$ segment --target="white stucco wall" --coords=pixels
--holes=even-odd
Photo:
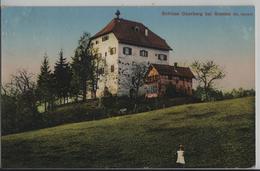
[[[169,51],[165,51],[148,48],[119,43],[117,39],[113,33],[109,33],[111,34],[107,34],[110,38],[102,43],[102,36],[92,40],[91,43],[93,43],[93,48],[98,48],[98,53],[102,53],[102,58],[106,60],[106,66],[105,71],[105,75],[100,77],[98,84],[97,97],[103,96],[104,87],[107,86],[109,90],[112,94],[123,95],[129,95],[129,89],[128,89],[120,84],[120,81],[130,78],[125,78],[124,75],[120,74],[119,68],[121,69],[128,70],[129,75],[131,75],[131,70],[132,62],[139,63],[144,63],[149,64],[147,63],[165,64],[169,64]],[[126,56],[128,55],[123,54],[123,47],[128,47],[132,49],[132,55]],[[158,56],[155,54],[164,54],[168,56],[166,61],[162,60],[158,60]],[[140,56],[140,50],[144,50],[148,51],[148,57]],[[114,47],[116,48],[116,54],[110,55],[109,49]],[[114,65],[114,72],[111,73],[111,65]],[[142,95],[144,92],[144,88],[139,89]],[[96,42],[97,41],[100,43],[96,44]],[[104,54],[107,53],[107,56]],[[90,97],[90,94],[87,95]]]
[[[126,44],[119,43],[119,55],[118,60],[120,60],[120,63],[118,64],[119,68],[130,71],[129,72],[129,75],[131,75],[132,68],[131,67],[132,63],[134,62],[138,64],[142,63],[147,65],[152,63],[159,64],[169,64],[169,51],[165,51],[154,49],[137,46],[130,45]],[[126,75],[124,74],[120,74],[119,72],[119,78],[118,95],[129,95],[129,89],[126,89],[127,86],[126,86],[119,82],[125,82],[126,79],[132,79],[124,76]],[[128,47],[132,49],[132,53],[131,55],[127,55],[123,54],[123,49],[124,47]],[[163,54],[167,55],[167,60],[158,60],[158,56],[155,55],[158,54]],[[144,50],[148,51],[148,57],[146,57],[140,56],[140,50]],[[139,93],[140,95],[145,93],[145,88],[143,87],[141,87]]]
[[[107,86],[109,90],[112,94],[116,94],[117,93],[117,89],[118,65],[118,61],[117,63],[118,57],[118,41],[114,34],[112,33],[106,35],[110,36],[109,37],[109,39],[105,41],[102,41],[102,36],[92,40],[91,43],[93,43],[93,48],[97,48],[98,49],[98,53],[101,53],[102,54],[102,58],[106,60],[106,68],[104,68],[107,76],[106,78],[102,76],[101,75],[100,80],[98,83],[97,97],[101,96],[103,95],[104,87]],[[114,48],[115,46],[116,50],[116,53],[111,55],[109,51],[110,48]],[[111,71],[111,65],[114,65],[114,71],[112,74]],[[99,41],[98,45],[94,42]],[[105,53],[107,53],[107,56],[105,56]]]

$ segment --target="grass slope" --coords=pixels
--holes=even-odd
[[[70,124],[34,131],[4,136],[2,138],[2,167],[71,167],[78,168],[82,167],[93,168],[119,167],[140,168],[146,167],[153,168],[175,168],[177,144],[181,143],[185,145],[185,153],[186,167],[250,167],[254,166],[255,160],[255,101],[254,97],[248,97],[246,98],[236,99],[216,102],[184,105],[138,114],[93,121]]]

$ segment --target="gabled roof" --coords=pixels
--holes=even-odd
[[[190,78],[195,78],[195,77],[189,67],[181,67],[177,66],[177,67],[169,65],[161,64],[151,64],[150,68],[151,67],[154,67],[158,72],[160,75],[175,76]]]
[[[114,34],[120,43],[122,43],[139,46],[158,49],[163,50],[172,50],[170,46],[166,43],[166,41],[154,33],[141,23],[120,18],[114,18],[111,22],[106,25],[103,29],[94,35],[91,39],[93,39],[104,35],[110,33],[114,33]],[[149,30],[148,31],[148,36],[145,35],[145,29]],[[134,30],[137,26],[139,29],[139,31]]]

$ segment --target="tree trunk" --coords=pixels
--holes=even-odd
[[[93,90],[92,92],[93,94],[92,95],[93,97],[91,98],[96,99],[96,90]]]

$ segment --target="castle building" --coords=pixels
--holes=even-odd
[[[121,95],[129,95],[129,89],[122,86],[121,82],[127,79],[127,76],[131,75],[131,67],[133,63],[137,64],[144,63],[148,65],[153,64],[158,64],[169,65],[169,53],[172,49],[167,43],[166,41],[140,22],[132,21],[120,18],[120,12],[117,10],[116,17],[109,22],[103,29],[98,32],[91,38],[90,45],[97,50],[98,55],[105,61],[106,65],[106,69],[103,70],[104,76],[101,76],[98,82],[97,93],[98,97],[102,96],[105,88],[107,88],[112,94],[120,96]],[[124,70],[129,70],[127,74],[123,74]]]

